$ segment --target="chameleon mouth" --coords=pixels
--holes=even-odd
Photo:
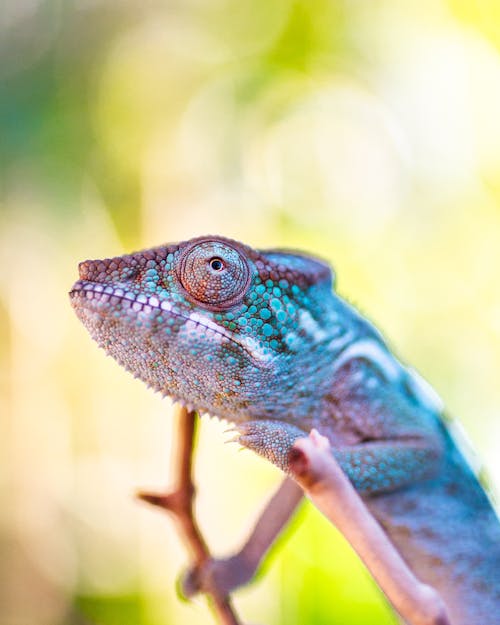
[[[91,306],[90,302],[109,303],[111,306],[119,304],[123,304],[128,305],[136,313],[142,312],[149,313],[155,310],[160,310],[165,311],[181,318],[186,319],[185,315],[183,315],[174,310],[172,304],[166,300],[161,301],[155,296],[148,297],[142,294],[137,294],[119,287],[105,286],[101,284],[83,280],[79,280],[74,285],[69,293],[70,298],[75,308],[79,308],[81,305],[85,306],[85,304],[73,303],[74,301],[79,302],[82,300],[86,300],[88,306]]]
[[[272,358],[269,354],[264,352],[259,343],[250,337],[240,337],[210,320],[195,312],[187,314],[180,312],[173,307],[172,303],[166,300],[160,300],[155,296],[147,296],[143,294],[137,294],[120,287],[105,286],[98,283],[83,280],[79,280],[73,286],[69,293],[70,298],[73,308],[77,311],[82,308],[92,308],[94,304],[107,304],[114,306],[126,307],[136,313],[150,314],[154,311],[167,314],[182,320],[188,330],[201,331],[206,335],[210,335],[219,340],[225,339],[234,343],[247,352],[253,361],[261,367],[269,363]]]

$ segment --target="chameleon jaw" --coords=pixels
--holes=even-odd
[[[201,329],[203,333],[231,341],[245,351],[255,365],[262,369],[271,365],[273,357],[263,349],[257,341],[247,336],[240,337],[235,333],[217,324],[211,320],[196,312],[184,313],[175,309],[171,302],[167,300],[161,300],[156,296],[147,296],[141,293],[137,294],[122,287],[105,286],[95,282],[79,280],[73,286],[69,293],[70,299],[73,307],[79,315],[79,310],[85,308],[98,311],[98,307],[107,304],[111,306],[115,305],[128,306],[133,312],[149,314],[155,311],[167,314],[184,322],[187,330],[196,330]]]

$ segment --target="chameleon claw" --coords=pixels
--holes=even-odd
[[[239,435],[236,435],[231,438],[224,441],[226,443],[241,443]]]

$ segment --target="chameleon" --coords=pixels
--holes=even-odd
[[[303,253],[278,249],[260,251],[221,236],[204,236],[113,258],[83,261],[79,266],[79,279],[69,292],[72,306],[94,340],[122,366],[153,389],[201,413],[225,419],[236,428],[239,442],[287,472],[289,452],[295,441],[314,428],[329,439],[334,456],[370,510],[417,577],[435,588],[444,600],[453,625],[500,625],[500,524],[491,501],[451,431],[440,401],[416,372],[402,364],[390,350],[380,332],[349,303],[336,293],[334,272],[326,262]]]

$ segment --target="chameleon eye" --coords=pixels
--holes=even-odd
[[[210,259],[209,264],[212,270],[216,271],[220,271],[223,270],[224,266],[223,261],[219,258],[215,257],[215,258]]]
[[[180,259],[178,273],[179,280],[187,293],[193,298],[209,307],[218,308],[227,308],[234,304],[244,293],[249,285],[250,273],[247,261],[236,249],[225,243],[217,241],[204,241],[186,249]]]

